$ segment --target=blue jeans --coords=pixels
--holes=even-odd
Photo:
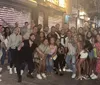
[[[76,73],[76,63],[75,65],[76,61],[76,57],[72,55],[67,55],[66,59],[66,63],[69,69],[70,69],[74,72],[72,73]]]
[[[4,65],[4,63],[6,56],[6,52],[4,48],[0,49],[2,50],[3,54],[1,58],[1,65]]]
[[[4,48],[2,48],[3,56],[2,54],[1,61],[1,65],[5,65],[4,64],[6,57],[6,52]],[[10,63],[11,57],[10,59],[11,54],[10,56],[10,51],[8,51],[8,63]]]
[[[91,50],[89,53],[89,58],[91,59],[95,58],[94,54],[94,50]]]
[[[50,58],[53,56],[49,55],[46,57],[46,68],[47,72],[53,72],[53,60]]]

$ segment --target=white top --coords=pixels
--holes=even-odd
[[[70,43],[68,43],[68,47],[69,51],[68,50],[68,55],[75,55],[76,53],[76,48]]]
[[[66,44],[68,40],[68,37],[65,37],[65,44],[64,42],[64,38],[61,38],[61,39],[60,43],[65,47]],[[64,37],[66,35],[61,35],[61,37]]]
[[[80,53],[80,58],[87,58],[88,57],[88,53],[86,51],[85,53],[83,49]]]
[[[8,50],[9,48],[16,49],[16,47],[20,46],[19,45],[22,41],[22,36],[21,35],[17,35],[14,33],[10,35],[8,43]]]

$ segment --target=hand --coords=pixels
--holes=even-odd
[[[18,51],[22,50],[20,49],[22,48],[18,47]]]

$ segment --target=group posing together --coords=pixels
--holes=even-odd
[[[25,24],[21,29],[18,25],[18,23],[15,23],[15,27],[11,29],[9,27],[5,27],[5,29],[1,24],[0,27],[0,56],[1,64],[0,73],[4,64],[7,56],[8,62],[9,75],[13,73],[13,69],[14,67],[14,72],[17,73],[18,78],[18,82],[21,82],[22,80],[22,76],[24,72],[24,70],[27,66],[28,70],[27,77],[32,78],[34,78],[34,71],[36,71],[36,76],[38,79],[42,79],[48,77],[46,76],[51,75],[54,73],[57,75],[63,76],[65,71],[73,73],[71,77],[76,79],[79,80],[86,79],[84,80],[91,79],[95,79],[100,78],[100,29],[85,29],[81,27],[79,29],[73,28],[75,27],[70,28],[70,29],[66,27],[66,24],[60,31],[60,26],[59,24],[55,24],[57,25],[51,27],[51,32],[49,32],[49,27],[44,27],[43,31],[42,29],[42,25],[40,24],[36,26],[36,25],[31,26],[31,28],[27,27],[29,26],[29,22],[25,22]]]

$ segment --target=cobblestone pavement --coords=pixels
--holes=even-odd
[[[78,81],[80,80],[71,79],[71,73],[65,73],[64,76],[60,76],[56,75],[48,76],[47,79],[40,80],[36,79],[38,78],[30,79],[26,77],[26,73],[24,73],[23,78],[23,79],[22,83],[18,83],[17,81],[17,77],[16,74],[14,74],[10,75],[7,70],[3,70],[2,75],[2,80],[4,81],[0,82],[0,85],[100,85],[100,80],[86,80]]]

